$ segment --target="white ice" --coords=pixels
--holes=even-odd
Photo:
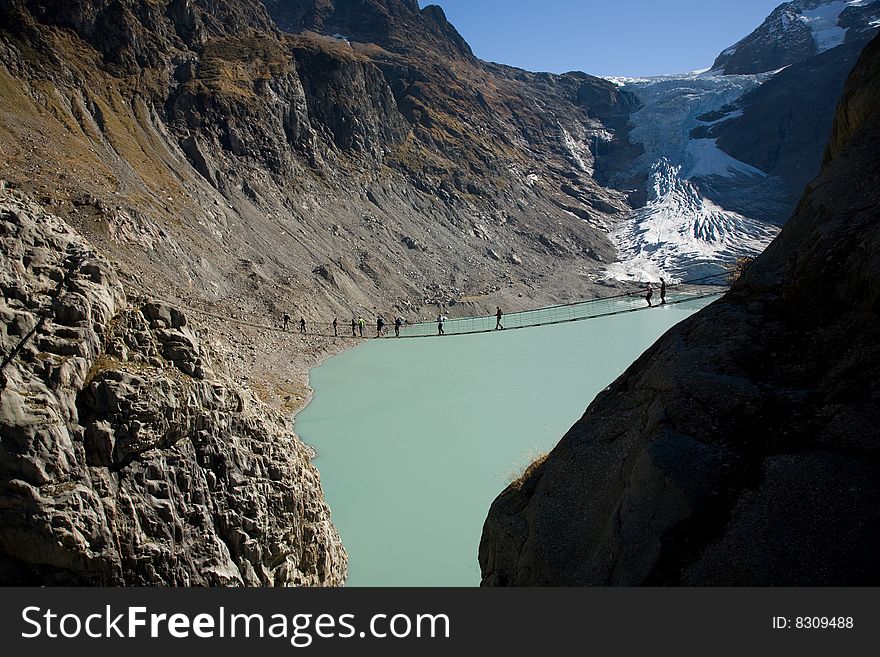
[[[686,152],[689,165],[684,177],[688,179],[698,177],[703,177],[715,175],[726,177],[730,177],[738,173],[766,177],[764,172],[732,157],[716,146],[717,139],[692,139],[687,142]]]
[[[651,171],[647,205],[635,210],[612,231],[611,237],[618,249],[618,261],[606,267],[606,275],[618,279],[656,280],[661,274],[670,279],[691,277],[718,272],[738,257],[756,254],[763,250],[777,232],[776,228],[720,206],[702,195],[699,189],[700,179],[712,176],[726,177],[765,176],[764,172],[734,158],[718,148],[715,139],[691,139],[690,134],[697,126],[705,126],[742,115],[740,110],[733,110],[717,121],[700,121],[697,117],[734,103],[770,75],[707,75],[703,74],[629,80],[623,86],[638,97],[642,107],[632,115],[630,139],[642,144],[645,150],[635,169]]]
[[[821,5],[812,10],[804,10],[799,18],[810,28],[819,53],[826,51],[843,43],[846,35],[847,29],[838,26],[840,15],[847,7],[864,5],[866,0],[840,0]]]
[[[736,118],[743,116],[743,110],[737,109],[715,120],[711,121],[702,121],[700,122],[707,126],[711,126],[731,119]]]
[[[673,281],[721,271],[738,257],[754,255],[763,251],[778,232],[777,228],[721,207],[701,195],[697,187],[681,176],[681,167],[661,159],[652,169],[652,197],[645,207],[635,210],[631,218],[610,234],[618,248],[619,259],[605,270],[610,277],[626,280],[655,280],[663,275]]]

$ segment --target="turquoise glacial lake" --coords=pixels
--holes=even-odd
[[[473,335],[369,340],[331,359],[310,372],[314,398],[296,418],[296,432],[316,450],[324,491],[350,560],[349,586],[478,586],[480,577],[477,555],[482,526],[493,499],[539,455],[550,450],[582,414],[595,395],[614,380],[665,331],[710,302],[701,300],[639,312],[541,327]]]

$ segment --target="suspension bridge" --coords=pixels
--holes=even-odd
[[[443,322],[443,336],[489,333],[496,331],[536,327],[580,321],[635,312],[653,310],[667,306],[720,297],[727,291],[729,273],[720,273],[667,286],[665,304],[661,300],[659,287],[653,291],[652,306],[645,300],[646,290],[642,289],[618,294],[506,314],[501,317],[502,330],[497,328],[497,317],[493,315],[453,318],[446,318]],[[150,298],[160,300],[175,308],[243,326],[276,332],[289,332],[276,325],[239,320],[150,295],[143,291]],[[32,337],[54,313],[51,308],[46,308],[35,326],[0,362],[0,389],[5,387],[4,370]],[[414,338],[435,337],[439,335],[438,321],[428,321],[419,323],[405,324],[401,329],[399,338]],[[338,336],[322,332],[309,331],[310,335],[356,340],[365,339],[346,335],[347,322],[340,322],[342,331]],[[56,296],[60,293],[70,276],[66,276],[56,291]],[[394,337],[387,324],[383,338]],[[370,335],[368,327],[365,337]]]
[[[448,318],[443,321],[443,336],[488,333],[496,331],[536,327],[580,321],[629,313],[653,310],[667,306],[720,297],[728,290],[727,272],[668,285],[664,304],[661,301],[659,287],[654,288],[650,306],[645,298],[647,291],[643,289],[569,303],[504,314],[501,319],[502,329],[496,328],[497,319],[495,315],[468,317]],[[435,337],[439,335],[439,322],[435,320],[404,325],[401,329],[400,338]]]

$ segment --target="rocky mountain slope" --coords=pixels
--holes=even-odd
[[[225,311],[277,317],[282,307],[321,321],[380,308],[412,318],[435,312],[434,303],[492,294],[512,307],[570,295],[587,294],[602,263],[615,257],[604,230],[625,206],[622,196],[592,181],[591,138],[609,132],[604,122],[626,112],[626,98],[611,83],[581,74],[561,76],[533,74],[477,61],[437,7],[419,11],[415,2],[387,0],[356,3],[177,0],[159,3],[136,0],[92,3],[3,0],[0,93],[2,148],[0,175],[47,204],[133,273],[187,301],[206,301]],[[354,15],[361,32],[334,38],[340,29],[350,33]]]
[[[848,75],[866,42],[854,41],[836,47],[809,59],[792,65],[774,75],[760,86],[744,95],[730,106],[728,116],[706,128],[699,136],[715,140],[719,150],[765,173],[776,184],[760,196],[765,207],[759,207],[759,216],[775,224],[780,224],[790,215],[806,183],[818,172],[833,120],[836,103]],[[733,209],[750,213],[749,188],[736,195],[715,184],[706,191]]]
[[[715,138],[719,148],[731,156],[762,171],[778,183],[774,192],[778,209],[762,213],[762,218],[780,225],[790,215],[804,187],[818,172],[838,101],[844,84],[862,49],[880,30],[880,2],[873,0],[796,0],[781,5],[751,34],[719,55],[712,67],[713,72],[726,75],[763,73],[783,69],[733,103],[728,116],[710,126],[702,137]],[[748,200],[733,197],[727,205],[733,210],[748,213]],[[725,195],[723,189],[709,189],[712,198]]]
[[[483,531],[480,560],[485,585],[673,584],[756,585],[876,585],[880,580],[876,542],[880,527],[877,423],[880,419],[880,317],[880,225],[877,213],[880,191],[880,38],[864,50],[839,104],[822,173],[810,183],[793,217],[727,296],[669,331],[598,398],[544,461],[536,464],[494,501]]]
[[[380,312],[418,319],[449,303],[451,315],[502,305],[510,309],[590,294],[614,252],[606,230],[626,205],[625,197],[594,182],[593,137],[614,141],[614,126],[624,122],[632,100],[611,83],[584,74],[538,75],[478,61],[438,7],[421,8],[409,0],[274,2],[251,0],[0,0],[0,180],[15,191],[4,199],[2,353],[5,359],[35,325],[38,330],[8,365],[2,394],[0,476],[0,581],[20,583],[339,585],[345,577],[346,557],[333,529],[309,452],[288,429],[291,414],[308,399],[307,368],[346,345],[327,336],[330,320]],[[308,320],[311,333],[297,338],[274,329],[285,312]]]
[[[331,522],[311,453],[286,426],[287,420],[229,379],[223,354],[175,308],[127,295],[109,263],[63,221],[17,195],[3,193],[0,202],[0,319],[0,342],[4,355],[23,345],[3,372],[0,412],[0,582],[33,585],[342,585],[348,559]]]

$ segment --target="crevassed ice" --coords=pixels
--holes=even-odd
[[[763,75],[666,77],[628,82],[624,87],[637,96],[643,106],[631,116],[631,139],[642,144],[645,150],[637,165],[641,171],[649,170],[650,182],[647,205],[635,210],[612,231],[611,237],[618,249],[619,260],[605,268],[609,277],[626,280],[657,280],[661,274],[670,279],[687,279],[717,273],[737,257],[757,254],[766,247],[778,231],[775,227],[722,207],[701,194],[698,179],[717,177],[732,179],[765,176],[764,172],[732,157],[717,147],[715,139],[692,139],[691,132],[698,126],[706,126],[740,116],[742,111],[734,109],[737,99],[770,76]],[[729,105],[731,110],[719,118],[704,122],[697,117]]]
[[[759,254],[778,233],[778,228],[725,209],[701,195],[697,187],[682,176],[682,167],[662,159],[652,167],[652,197],[645,206],[636,210],[630,218],[610,234],[618,248],[619,260],[607,268],[607,275],[622,280],[656,280],[662,275],[673,280],[679,280],[717,273],[723,270],[725,265],[739,257]]]

